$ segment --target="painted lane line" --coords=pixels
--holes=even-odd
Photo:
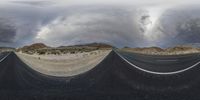
[[[157,72],[144,69],[137,66],[130,62],[125,58],[118,53],[114,50],[115,53],[125,61],[129,64],[136,68],[137,69],[141,71],[143,71],[147,73],[153,74],[164,75],[168,75],[181,73],[191,69],[196,66],[200,64],[200,61],[193,65],[187,68],[181,70],[170,72]]]
[[[11,53],[8,53],[7,55],[0,60],[0,63],[6,59]]]
[[[179,60],[177,59],[173,60],[155,60],[158,62],[175,62]]]

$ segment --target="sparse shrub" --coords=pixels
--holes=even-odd
[[[40,55],[43,55],[47,52],[43,51],[38,51],[37,53]]]
[[[71,51],[70,54],[75,54],[75,51]]]

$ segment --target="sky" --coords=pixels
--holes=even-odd
[[[200,9],[198,6],[198,0],[55,0],[44,0],[46,1],[38,0],[0,0],[0,46],[18,47],[22,47],[22,46],[40,42],[55,47],[63,45],[63,46],[97,42],[110,44],[119,47],[129,46],[130,47],[140,47],[155,46],[164,47],[182,44],[195,43],[200,43],[200,13]]]

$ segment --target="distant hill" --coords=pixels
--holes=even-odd
[[[176,52],[180,51],[184,51],[193,50],[197,49],[197,48],[189,46],[176,46],[174,47],[165,49],[165,51],[170,52],[175,52],[176,50]]]
[[[196,53],[200,53],[200,48],[193,47],[189,46],[185,46],[181,45],[183,46],[177,46],[164,49],[158,47],[154,47],[138,48],[125,48],[121,49],[121,50],[129,52],[140,53],[144,54],[157,55],[174,55],[185,54]]]
[[[128,47],[124,48],[121,50],[125,50],[139,52],[160,52],[165,51],[161,48],[157,47],[152,47],[138,48],[129,48],[131,47],[127,48]]]
[[[55,55],[60,54],[73,53],[82,52],[88,52],[96,50],[106,50],[110,49],[109,50],[113,48],[113,46],[107,44],[99,43],[82,44],[80,45],[64,46],[56,47],[52,48],[54,47],[50,47],[42,43],[37,43],[33,44],[29,46],[25,46],[21,48],[20,48],[16,51],[25,53],[30,54],[36,54],[34,53],[42,55],[43,54],[57,54]]]
[[[17,52],[21,51],[21,52],[29,54],[33,54],[34,53],[40,49],[42,49],[49,48],[49,47],[42,43],[37,43],[27,46],[25,46],[21,48],[19,48],[16,50]]]
[[[74,45],[70,46],[61,46],[57,48],[61,48],[72,47],[89,47],[102,48],[113,48],[115,47],[108,44],[102,43],[89,43],[87,44]]]
[[[33,44],[29,46],[25,46],[20,49],[22,49],[33,50],[45,48],[47,48],[49,47],[42,43],[36,43],[34,44]]]
[[[200,43],[187,43],[189,44],[185,44],[185,46],[189,46],[193,47],[200,48]]]
[[[15,49],[16,48],[8,47],[0,47],[0,53],[3,52],[14,51]]]
[[[0,49],[14,49],[16,48],[8,47],[0,47]]]

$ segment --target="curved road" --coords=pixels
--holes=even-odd
[[[155,74],[174,74],[183,72],[188,70],[200,64],[200,54],[195,54],[177,55],[178,56],[172,55],[167,56],[151,55],[147,55],[134,53],[128,52],[119,51],[118,54],[125,60],[135,67],[141,70],[142,71],[144,71]]]
[[[42,74],[32,69],[20,60],[14,53],[10,53],[5,59],[0,62],[0,99],[5,100],[5,99],[14,100],[41,100],[39,99],[48,100],[67,100],[65,99],[81,100],[85,99],[86,100],[132,100],[189,100],[199,100],[200,86],[200,66],[198,65],[189,70],[182,73],[175,74],[171,75],[163,75],[151,74],[138,70],[128,63],[117,54],[113,51],[99,64],[91,70],[88,71],[82,74],[71,77],[54,77]]]
[[[4,60],[10,53],[8,52],[2,52],[4,53],[0,53],[0,62]]]

